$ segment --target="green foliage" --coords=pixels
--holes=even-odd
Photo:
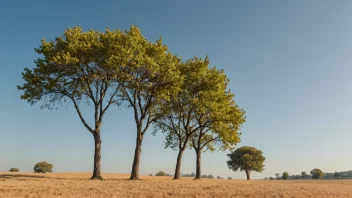
[[[120,42],[116,38],[121,36],[122,33],[118,31],[114,32],[109,31],[102,33],[92,30],[84,33],[80,27],[75,27],[72,29],[68,28],[62,36],[55,38],[55,41],[48,41],[43,40],[40,46],[34,50],[42,56],[35,61],[36,68],[30,69],[25,67],[22,77],[25,83],[17,88],[25,93],[21,94],[21,99],[28,101],[31,105],[41,101],[42,107],[51,109],[60,105],[68,100],[72,101],[78,112],[78,106],[81,101],[91,101],[96,107],[100,107],[100,103],[106,102],[106,108],[112,103],[116,103],[115,99],[119,85],[114,79],[118,70],[115,67],[117,63],[112,63],[111,60],[126,54],[117,53],[116,48]],[[103,105],[96,113],[104,113],[106,109]],[[85,126],[91,131],[94,130],[90,127],[84,122]],[[104,102],[105,96],[109,98]],[[107,93],[111,92],[110,98]],[[126,49],[119,49],[122,51],[128,50]]]
[[[44,161],[40,162],[37,162],[39,163],[35,164],[34,168],[34,172],[37,173],[41,173],[52,172],[53,166],[53,165],[48,163]]]
[[[212,141],[222,142],[223,149],[226,149],[239,142],[239,135],[238,131],[241,125],[244,121],[243,112],[233,101],[233,95],[227,89],[228,80],[223,72],[213,68],[209,68],[209,58],[203,59],[195,57],[195,58],[188,60],[180,65],[181,78],[183,79],[180,90],[176,95],[172,95],[170,101],[166,101],[159,106],[159,110],[161,119],[157,123],[156,128],[167,134],[166,139],[166,147],[177,148],[186,146],[191,136],[194,141],[201,136],[201,145],[193,145],[202,148],[206,146],[211,150],[215,149]]]
[[[210,150],[214,150],[216,145],[212,142],[221,143],[222,149],[230,148],[234,145],[239,142],[239,130],[241,125],[245,120],[244,115],[244,111],[239,108],[235,103],[233,99],[233,95],[227,88],[228,80],[224,72],[213,68],[209,68],[209,62],[208,58],[203,59],[195,57],[195,58],[188,60],[180,65],[181,79],[183,79],[180,90],[176,94],[171,96],[170,101],[165,101],[159,106],[160,118],[156,126],[156,130],[160,130],[166,134],[166,140],[165,147],[171,147],[172,149],[179,148],[183,149],[192,138],[193,142],[198,142],[197,139],[200,138],[199,145],[192,145],[200,149],[206,147]]]
[[[155,176],[166,176],[168,174],[164,173],[166,172],[160,171],[156,173]]]
[[[276,173],[275,175],[277,179],[279,178],[280,174],[281,173]]]
[[[308,176],[308,174],[304,171],[303,170],[301,174],[303,179],[306,179]]]
[[[319,169],[315,168],[317,169],[310,170],[312,171],[310,172],[312,176],[312,179],[322,179],[324,177],[324,173]]]
[[[192,98],[191,108],[194,112],[192,116],[192,121],[195,125],[191,128],[198,128],[193,135],[192,133],[192,145],[195,150],[201,150],[205,147],[212,152],[218,144],[222,150],[231,149],[240,141],[239,134],[240,126],[245,122],[244,111],[238,107],[234,100],[234,94],[228,90],[228,84],[229,80],[223,71],[215,68],[209,68],[209,62],[208,58],[202,59],[196,57],[187,61],[182,65],[184,73],[191,73],[185,77],[185,82],[190,88],[191,96],[196,96]]]
[[[240,170],[241,171],[252,172],[250,171],[262,172],[264,169],[264,164],[265,158],[262,151],[250,146],[244,146],[237,149],[231,153],[227,155],[227,156],[231,159],[227,161],[228,168],[234,171]]]
[[[9,172],[19,172],[19,169],[17,168],[13,168],[9,169]]]
[[[289,176],[288,172],[284,172],[282,175],[282,179],[286,180],[286,178],[287,180]]]

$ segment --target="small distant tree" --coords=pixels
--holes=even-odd
[[[312,179],[322,179],[324,177],[324,173],[319,169],[315,168],[317,169],[310,170],[312,171],[310,172],[312,175]]]
[[[289,176],[288,172],[284,172],[282,175],[282,179],[286,180],[286,178],[287,180]]]
[[[207,175],[202,175],[202,178],[208,178]]]
[[[191,174],[191,177],[195,177],[196,175],[193,171]]]
[[[279,180],[280,175],[281,174],[277,173],[275,175],[277,180],[278,178]]]
[[[231,180],[232,180],[232,177],[229,177],[226,179]]]
[[[269,180],[274,180],[274,178],[273,177],[269,177]]]
[[[43,161],[41,162],[37,162],[39,163],[35,164],[34,168],[33,168],[35,173],[41,173],[52,172],[53,166],[53,165],[47,162]]]
[[[154,176],[151,174],[149,174],[149,176]]]
[[[305,171],[301,171],[303,172],[301,174],[303,179],[307,178],[308,175],[307,175]]]
[[[213,179],[214,179],[214,176],[212,175],[208,175],[208,178]]]
[[[166,173],[162,171],[158,171],[160,172],[157,172],[155,176],[166,176]]]
[[[264,164],[265,158],[262,151],[250,146],[244,146],[237,149],[233,152],[227,155],[230,159],[231,160],[227,161],[228,168],[234,171],[240,170],[241,171],[245,171],[247,178],[247,180],[250,180],[250,175],[251,171],[262,172],[264,169]]]
[[[11,172],[19,172],[19,169],[17,168],[12,168],[8,171]]]
[[[221,179],[221,177],[219,176],[217,176],[217,179]]]
[[[266,180],[268,180],[268,177],[263,178]]]

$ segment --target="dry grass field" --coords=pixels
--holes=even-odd
[[[43,198],[59,197],[72,198],[76,197],[81,198],[102,197],[100,198],[117,197],[197,197],[201,198],[206,197],[249,197],[247,198],[264,197],[268,198],[277,197],[301,198],[310,197],[314,198],[321,197],[352,197],[352,180],[328,181],[314,181],[310,180],[302,181],[273,181],[255,180],[251,181],[239,180],[228,180],[206,179],[195,181],[190,178],[184,178],[179,181],[175,181],[168,177],[142,176],[140,181],[128,181],[128,175],[112,174],[103,174],[105,181],[94,181],[88,180],[90,173],[52,173],[46,174],[24,173],[0,173],[0,198],[8,197]]]

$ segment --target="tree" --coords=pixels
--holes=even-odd
[[[280,173],[276,173],[275,175],[277,180],[278,178],[279,180]]]
[[[33,168],[35,173],[41,173],[52,172],[53,166],[53,165],[47,162],[43,161],[41,162],[37,162],[39,163],[35,164],[34,168]]]
[[[282,175],[282,179],[287,180],[289,176],[288,172],[284,172]]]
[[[188,60],[180,65],[180,70],[182,81],[180,90],[176,94],[171,96],[169,101],[165,101],[159,106],[160,118],[156,123],[155,132],[159,130],[166,134],[166,139],[165,148],[169,147],[175,150],[178,149],[178,155],[175,170],[174,179],[179,179],[181,167],[182,157],[185,150],[188,146],[193,135],[203,127],[199,122],[200,121],[199,117],[211,108],[205,106],[205,100],[207,95],[214,94],[223,91],[226,87],[226,79],[222,73],[214,69],[208,69],[209,62],[207,57],[204,61],[200,58],[195,57],[195,58]],[[215,124],[215,122],[208,119],[209,123],[208,125]],[[196,179],[200,177],[200,173],[197,173]],[[209,104],[214,101],[207,101],[207,105],[211,105]],[[208,96],[208,100],[214,99]],[[216,86],[221,87],[219,91]],[[234,141],[236,142],[238,138]],[[236,136],[237,134],[232,135]]]
[[[158,171],[160,172],[157,172],[155,176],[166,176],[166,173],[162,171]]]
[[[212,175],[208,175],[208,178],[213,179],[214,179],[214,176]]]
[[[317,169],[310,170],[312,171],[310,172],[312,175],[312,179],[322,179],[324,177],[324,173],[319,169],[315,168]]]
[[[223,150],[230,149],[234,145],[240,141],[238,132],[242,124],[245,120],[244,115],[244,111],[238,107],[233,99],[233,94],[228,90],[227,86],[229,81],[223,71],[218,70],[215,68],[209,68],[209,62],[208,58],[203,59],[195,57],[195,58],[188,60],[180,66],[181,74],[184,80],[179,91],[174,100],[165,108],[170,110],[162,119],[160,123],[165,127],[163,131],[167,131],[167,136],[166,145],[171,147],[178,148],[179,152],[175,172],[176,179],[181,165],[182,154],[187,146],[191,146],[196,151],[196,175],[195,179],[201,179],[201,154],[204,148],[213,151],[217,145]]]
[[[202,178],[208,178],[207,175],[202,175]]]
[[[178,91],[180,82],[179,68],[180,58],[171,54],[168,50],[167,46],[163,45],[161,38],[154,43],[153,43],[145,39],[138,28],[134,26],[127,32],[126,31],[125,45],[129,46],[128,52],[130,52],[129,56],[126,57],[127,63],[121,68],[120,73],[123,79],[122,92],[123,99],[133,110],[136,127],[136,145],[130,180],[139,180],[139,167],[142,148],[142,143],[144,135],[151,124],[158,120],[158,114],[156,113],[156,109],[159,105],[161,101],[169,100],[170,96],[174,94]]]
[[[32,105],[38,102],[42,102],[41,107],[51,110],[59,107],[68,101],[72,103],[81,121],[87,130],[93,135],[95,147],[94,154],[94,167],[91,179],[102,179],[100,167],[101,161],[101,128],[104,116],[110,105],[118,102],[117,97],[121,83],[116,80],[118,76],[116,67],[124,64],[123,61],[126,55],[124,53],[128,49],[117,49],[123,45],[119,45],[123,33],[119,31],[112,31],[106,30],[105,34],[91,30],[87,32],[82,32],[82,28],[77,27],[65,30],[63,36],[55,38],[55,41],[48,41],[43,40],[40,46],[34,50],[42,56],[35,61],[35,68],[31,69],[25,67],[22,77],[25,83],[21,86],[16,87],[23,92],[21,99],[25,100]],[[87,116],[84,116],[81,110],[82,102],[93,108],[94,116],[94,122],[90,123],[86,121]]]
[[[9,172],[19,172],[19,169],[17,168],[13,168],[9,169]]]
[[[149,174],[149,176],[154,176],[151,174]]]
[[[301,174],[303,179],[307,178],[308,175],[307,175],[305,171],[301,171],[303,172]]]
[[[232,180],[232,177],[229,177],[226,179],[231,180]]]
[[[227,155],[227,156],[231,159],[227,161],[228,168],[234,171],[240,170],[241,171],[245,171],[247,178],[247,180],[250,180],[250,175],[251,171],[260,172],[264,171],[264,164],[265,158],[262,151],[250,146],[244,146],[237,149],[233,152]]]

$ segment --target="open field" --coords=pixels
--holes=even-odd
[[[269,198],[274,197],[295,197],[299,198],[304,197],[352,197],[352,180],[326,181],[299,180],[293,181],[273,181],[255,180],[251,181],[239,180],[228,180],[206,179],[195,181],[190,178],[184,178],[179,181],[171,180],[171,177],[142,176],[140,181],[131,181],[127,180],[129,175],[103,173],[104,181],[94,181],[88,180],[90,173],[52,173],[46,174],[24,173],[0,173],[0,198],[11,197],[37,197],[45,198],[56,197],[80,197],[78,198],[98,197],[195,197],[265,197]]]

